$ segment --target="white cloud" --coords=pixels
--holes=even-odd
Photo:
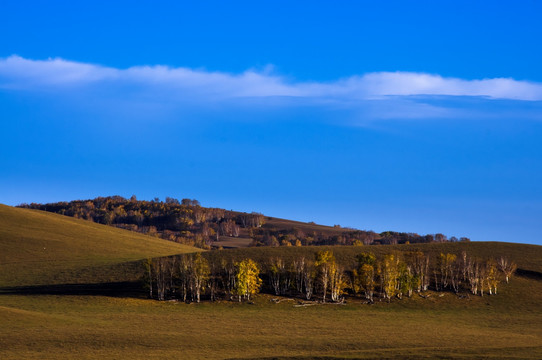
[[[539,103],[542,99],[542,83],[523,81],[505,78],[470,80],[443,77],[438,75],[408,72],[374,72],[329,82],[309,82],[295,81],[274,74],[270,68],[263,71],[249,70],[239,74],[234,74],[179,67],[175,68],[164,66],[137,66],[121,69],[59,59],[35,60],[12,56],[0,60],[0,89],[7,91],[24,91],[32,93],[53,93],[56,99],[64,99],[68,97],[87,109],[126,114],[130,117],[150,112],[143,109],[153,108],[153,114],[163,111],[173,114],[181,109],[192,109],[205,110],[217,105],[216,109],[223,109],[223,105],[248,106],[254,111],[280,106],[327,109],[330,119],[354,124],[373,119],[470,118],[487,118],[504,116],[496,101],[517,103],[512,109],[504,107],[505,114],[540,119]],[[474,99],[474,102],[465,100],[465,97]]]
[[[401,96],[416,95],[472,96],[482,96],[497,99],[528,100],[542,100],[542,84],[516,80],[507,78],[500,78],[476,80],[466,80],[454,78],[444,78],[438,75],[402,72],[380,72],[368,74],[362,77],[360,81],[368,90],[370,94],[383,96],[388,95],[397,95]]]
[[[31,60],[16,56],[12,56],[4,59],[0,59],[0,86],[6,88],[31,88],[37,86],[46,86],[51,87],[76,84],[79,85],[86,84],[90,82],[96,82],[117,77],[120,72],[119,70],[94,65],[68,61],[61,59],[35,60]]]
[[[288,81],[282,77],[265,72],[250,70],[240,74],[233,74],[185,68],[172,68],[164,66],[137,66],[126,69],[119,69],[58,59],[38,60],[31,60],[16,56],[0,59],[0,86],[4,88],[29,89],[57,89],[68,86],[82,86],[104,82],[122,85],[138,86],[143,89],[147,88],[151,91],[162,89],[175,95],[202,96],[227,98],[258,97],[276,97],[315,98],[350,101],[371,99],[392,96],[432,95],[447,96],[478,96],[496,99],[504,99],[538,101],[542,100],[542,84],[505,78],[470,80],[454,78],[445,78],[438,75],[408,72],[376,72],[325,83]]]

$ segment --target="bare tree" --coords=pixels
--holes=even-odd
[[[310,300],[313,294],[314,290],[314,282],[316,275],[316,271],[315,266],[313,261],[307,260],[304,267],[303,272],[303,280],[305,292],[305,296],[307,300]]]
[[[149,290],[149,296],[152,300],[153,296],[153,275],[152,271],[153,267],[153,262],[150,258],[146,260],[144,264],[146,271],[148,284]]]
[[[178,265],[179,284],[179,288],[181,295],[183,301],[186,302],[190,286],[190,280],[191,258],[187,255],[181,255]]]
[[[276,295],[281,295],[281,286],[282,278],[284,273],[285,265],[284,261],[280,258],[271,258],[268,267],[268,272],[270,284],[274,290]]]
[[[505,279],[508,284],[509,280],[516,270],[517,269],[517,265],[513,262],[509,261],[508,257],[503,257],[501,256],[498,261],[498,266],[505,276]]]
[[[216,261],[210,261],[209,264],[209,268],[210,272],[208,282],[208,289],[209,287],[210,297],[211,301],[215,301],[216,299],[217,292],[219,288],[220,270],[220,266],[218,265]]]
[[[457,256],[449,253],[445,254],[441,253],[437,258],[437,266],[434,270],[435,280],[435,285],[438,290],[443,290],[448,287],[452,277],[455,263]]]
[[[162,301],[165,300],[166,289],[168,283],[167,279],[166,260],[165,258],[158,258],[153,261],[152,266],[152,272],[155,277],[155,282],[157,289],[157,298]]]
[[[461,262],[457,261],[452,264],[452,266],[450,270],[450,284],[453,290],[456,294],[459,292],[461,284],[462,276],[462,267]]]
[[[301,257],[296,260],[294,260],[293,265],[294,274],[295,282],[296,289],[298,293],[302,293],[303,291],[303,285],[304,275],[305,265],[306,259],[303,257]]]
[[[232,228],[232,235],[235,237],[239,237],[240,233],[240,227],[234,222],[233,221]]]
[[[461,256],[461,270],[463,278],[463,282],[467,280],[468,266],[468,259],[466,251],[462,251]]]
[[[226,293],[229,299],[231,299],[234,293],[234,289],[236,288],[236,271],[235,264],[232,259],[226,260],[228,259],[221,258],[221,264],[222,272],[221,281],[223,285],[224,290]]]
[[[420,251],[416,251],[407,254],[407,260],[411,266],[413,275],[419,279],[416,285],[416,289],[419,293],[419,291],[427,291],[430,283],[430,279],[429,266],[430,260],[429,256]]]
[[[477,295],[478,291],[478,288],[480,284],[480,262],[473,259],[471,257],[468,261],[467,273],[467,277],[469,284],[471,293],[475,295]]]

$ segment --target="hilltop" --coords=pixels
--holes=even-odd
[[[224,209],[203,207],[197,200],[166,198],[165,202],[156,198],[151,201],[139,200],[133,195],[129,200],[118,195],[85,200],[44,204],[22,204],[20,207],[47,211],[126,229],[176,242],[206,249],[215,248],[232,248],[254,246],[299,246],[396,244],[470,241],[465,237],[448,237],[442,233],[421,235],[414,233],[388,231],[377,233],[373,231],[344,228],[338,225],[330,226],[319,225],[312,222],[306,223],[266,216],[257,212],[247,213]]]

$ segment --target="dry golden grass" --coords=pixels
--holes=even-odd
[[[0,205],[0,287],[60,283],[69,280],[71,274],[111,265],[145,258],[197,251],[201,250],[132,232],[69,217],[35,210],[23,209]]]
[[[346,305],[319,305],[308,307],[294,307],[292,302],[272,303],[267,295],[257,296],[253,304],[228,302],[189,304],[120,297],[67,295],[18,295],[0,291],[0,359],[251,359],[258,358],[281,359],[420,359],[447,358],[466,359],[479,358],[542,359],[542,281],[538,275],[542,270],[542,247],[517,244],[489,243],[465,244],[436,244],[401,246],[347,247],[331,247],[339,261],[351,263],[361,251],[372,251],[378,255],[391,251],[419,249],[435,253],[468,251],[472,255],[483,257],[506,255],[518,263],[520,268],[532,272],[524,276],[516,276],[509,285],[501,284],[498,296],[461,298],[449,293],[424,299],[418,296],[388,303],[365,305],[349,299]],[[131,279],[138,273],[137,263],[127,261],[196,250],[142,235],[56,215],[0,206],[0,279],[3,285],[22,285]],[[239,249],[210,252],[205,256],[251,257],[259,260],[274,256],[293,257],[301,255],[312,256],[319,248],[308,248]]]
[[[296,308],[287,302],[272,304],[269,296],[262,295],[256,298],[255,304],[217,303],[189,304],[125,298],[65,296],[26,296],[0,295],[0,316],[3,320],[0,325],[0,358],[5,359],[48,359],[71,358],[87,359],[110,358],[143,359],[174,358],[193,359],[264,358],[496,358],[535,359],[542,357],[542,316],[540,308],[522,305],[517,308],[510,308],[497,296],[482,299],[462,300],[456,298],[440,299],[438,303],[415,298],[389,304],[363,305],[358,304],[330,305]],[[524,286],[526,280],[520,279],[517,284]],[[535,290],[542,290],[538,283]]]

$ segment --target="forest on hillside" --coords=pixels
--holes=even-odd
[[[164,202],[157,198],[150,201],[138,200],[134,195],[129,199],[119,196],[111,196],[85,200],[41,204],[35,203],[18,205],[19,207],[47,211],[138,232],[176,242],[207,249],[213,246],[220,247],[220,241],[225,237],[240,237],[251,239],[251,246],[297,246],[320,245],[359,245],[419,243],[469,241],[467,237],[448,237],[442,233],[422,235],[411,233],[388,231],[378,233],[371,231],[343,228],[337,225],[333,227],[319,226],[311,222],[303,226],[296,222],[278,222],[257,212],[247,213],[204,207],[196,200],[188,199],[179,200],[168,196]]]

